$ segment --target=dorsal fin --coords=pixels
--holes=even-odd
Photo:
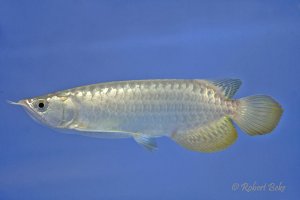
[[[219,88],[222,93],[223,93],[225,97],[230,98],[234,96],[234,95],[241,85],[241,83],[242,83],[240,79],[223,79],[219,80],[212,80],[208,81],[210,82],[214,85]]]

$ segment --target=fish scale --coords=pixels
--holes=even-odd
[[[74,123],[84,124],[86,130],[98,130],[105,131],[113,128],[108,126],[114,125],[113,129],[119,129],[125,132],[141,132],[145,134],[151,134],[155,136],[171,132],[178,127],[174,127],[174,124],[178,124],[179,128],[184,128],[185,125],[194,125],[204,123],[209,120],[218,119],[223,114],[220,104],[211,104],[217,102],[212,99],[217,95],[212,89],[205,89],[207,84],[192,80],[178,82],[177,80],[173,81],[170,80],[166,81],[156,80],[158,81],[135,81],[94,85],[86,87],[81,87],[70,90],[75,102],[81,102],[78,119],[74,120]],[[157,124],[164,124],[157,128],[156,127]],[[89,115],[85,113],[94,113]]]

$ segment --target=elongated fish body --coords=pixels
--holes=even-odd
[[[232,114],[236,109],[236,101],[227,100],[204,81],[198,81],[159,80],[149,81],[130,81],[99,84],[72,89],[56,94],[59,96],[68,96],[78,103],[78,116],[70,126],[72,127],[81,126],[84,131],[99,131],[103,132],[112,131],[132,133],[142,133],[151,136],[158,136],[169,135],[178,129],[185,129],[216,120],[225,115]]]
[[[214,81],[206,80],[146,80],[103,83],[79,87],[29,99],[22,100],[17,103],[24,106],[34,118],[52,127],[74,130],[83,135],[98,137],[120,138],[125,137],[131,137],[148,149],[154,149],[156,145],[154,137],[168,136],[184,147],[196,151],[209,152],[221,150],[232,144],[237,139],[237,134],[231,120],[235,120],[243,130],[251,135],[258,135],[272,131],[278,122],[282,112],[281,106],[270,97],[261,95],[235,100],[231,98],[240,86],[241,81],[234,78]]]

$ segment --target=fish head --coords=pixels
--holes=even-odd
[[[65,128],[70,125],[76,116],[76,108],[71,98],[62,96],[42,96],[38,97],[26,99],[23,99],[16,103],[10,102],[13,104],[21,105],[34,120],[41,123],[52,127],[59,128]]]

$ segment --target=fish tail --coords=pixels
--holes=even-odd
[[[272,98],[268,96],[264,95],[257,95],[255,96],[251,96],[239,99],[238,102],[238,106],[236,114],[233,116],[233,120],[237,123],[242,130],[250,135],[260,135],[265,134],[271,132],[275,128],[279,121],[282,114],[283,110],[278,102],[277,102]]]

